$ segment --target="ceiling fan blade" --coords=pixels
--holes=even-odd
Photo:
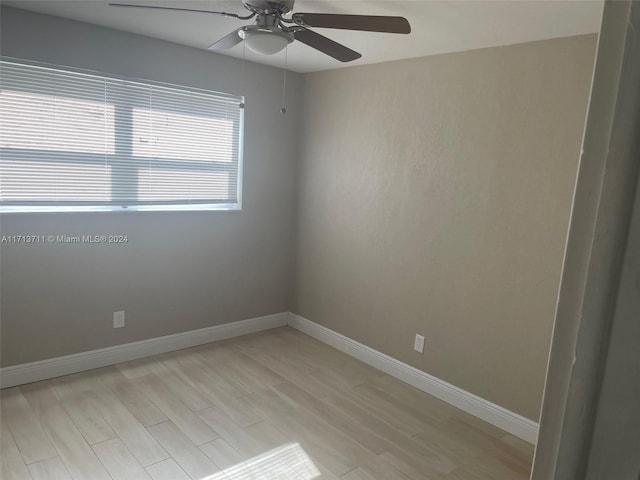
[[[326,37],[307,29],[303,29],[294,32],[295,39],[332,57],[342,62],[349,62],[360,58],[362,55]]]
[[[383,16],[350,15],[334,14],[295,13],[292,17],[292,21],[302,26],[365,31],[391,33],[409,34],[411,31],[411,27],[407,19],[403,17]]]
[[[241,16],[237,14],[220,11],[203,10],[195,9],[191,9],[175,7],[156,6],[148,5],[128,4],[122,3],[109,3],[109,6],[140,8],[174,11],[192,12],[199,13],[206,13],[219,15],[231,18],[235,18],[243,20],[253,18],[254,14],[247,16]]]
[[[231,48],[241,42],[242,39],[239,35],[239,31],[243,28],[241,27],[223,37],[207,48],[210,50],[218,50],[227,49]]]

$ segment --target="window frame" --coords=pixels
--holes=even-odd
[[[40,201],[0,201],[0,215],[21,213],[124,212],[146,211],[151,212],[200,211],[242,211],[244,152],[244,96],[210,90],[134,77],[129,77],[108,73],[79,68],[40,62],[0,55],[0,61],[25,66],[30,66],[54,70],[66,73],[76,74],[116,81],[122,81],[144,87],[156,87],[175,90],[179,92],[212,95],[220,99],[236,99],[239,105],[238,120],[237,169],[236,190],[237,202],[213,202],[186,200],[182,204],[172,200],[158,200],[138,201],[134,204],[123,201],[113,201],[107,204],[103,201],[65,201],[55,205],[45,205]],[[48,150],[40,150],[46,153],[50,163],[68,162],[71,157],[76,157],[78,163],[84,165],[98,164],[102,165],[109,164],[108,155],[102,153],[74,152]],[[173,158],[153,157],[154,163],[168,166],[185,167],[190,171],[206,170],[203,165],[210,165],[217,161],[184,160]],[[118,144],[122,140],[116,137],[122,127],[118,128],[118,112],[115,113],[116,125],[114,141]],[[127,105],[127,114],[130,120],[137,105],[133,102]],[[0,158],[8,151],[31,150],[31,149],[0,148]],[[132,136],[133,126],[129,124],[128,133]],[[116,109],[121,109],[123,105],[116,105]],[[0,86],[2,76],[0,67]]]

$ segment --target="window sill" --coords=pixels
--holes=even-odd
[[[145,205],[123,206],[82,206],[78,205],[60,206],[0,206],[0,214],[46,213],[85,213],[89,212],[93,213],[98,212],[169,212],[210,211],[242,211],[241,204],[199,204],[197,205]]]

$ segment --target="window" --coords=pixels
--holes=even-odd
[[[239,209],[241,197],[242,131],[243,121],[242,98],[213,92],[116,78],[11,61],[1,60],[0,68],[0,210],[5,211],[51,211],[114,210]]]

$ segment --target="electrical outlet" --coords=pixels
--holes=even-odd
[[[422,354],[424,350],[425,338],[424,336],[417,334],[416,333],[414,344],[414,350]]]
[[[125,326],[125,311],[117,311],[113,313],[113,328],[121,328]]]

